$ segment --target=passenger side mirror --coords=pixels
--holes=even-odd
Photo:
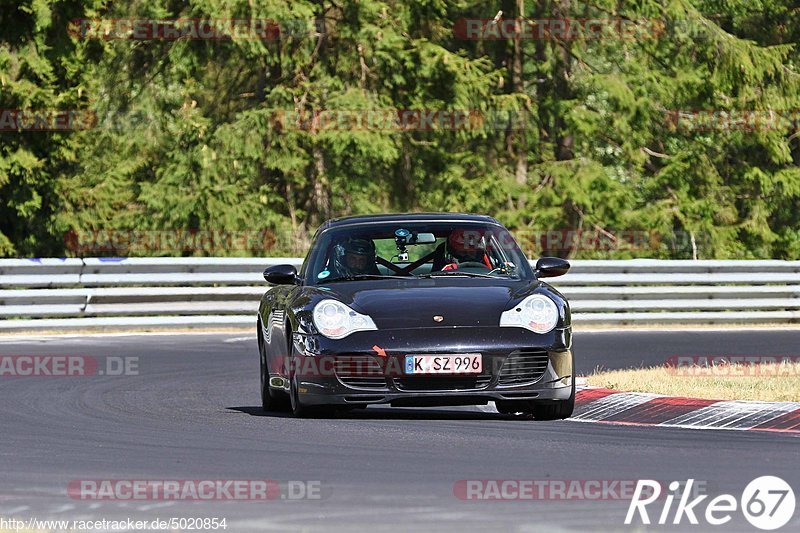
[[[560,276],[566,274],[570,268],[569,262],[564,259],[555,257],[541,257],[536,264],[536,274],[537,278],[554,277]]]
[[[297,270],[293,265],[284,264],[280,265],[273,265],[264,270],[264,277],[267,282],[273,285],[286,285],[295,284],[297,281]]]

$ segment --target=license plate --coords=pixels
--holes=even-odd
[[[405,373],[417,375],[430,374],[479,374],[482,370],[482,358],[480,354],[462,354],[458,355],[407,355],[405,358]]]

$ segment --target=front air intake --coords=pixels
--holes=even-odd
[[[520,385],[533,383],[539,380],[545,372],[549,363],[549,357],[547,351],[536,349],[522,349],[511,353],[506,359],[498,375],[498,385]]]

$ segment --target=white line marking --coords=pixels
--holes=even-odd
[[[66,504],[56,508],[52,511],[55,513],[61,513],[75,509],[75,505],[70,504]]]
[[[144,505],[137,508],[141,511],[146,511],[154,509],[162,508],[171,506],[176,503],[171,501],[169,502],[161,502],[148,505]]]
[[[789,412],[800,410],[800,402],[767,402],[745,401],[722,401],[679,416],[659,424],[663,426],[732,429],[750,429],[765,422],[769,421]]]
[[[800,402],[772,402],[736,400],[734,401],[720,401],[678,416],[659,424],[650,424],[642,422],[641,425],[700,430],[711,429],[745,431],[775,419],[785,414],[800,410]],[[593,401],[580,408],[582,412],[570,418],[579,422],[607,422],[610,417],[655,398],[666,397],[662,395],[637,393],[616,393]],[[625,423],[638,424],[634,419]]]
[[[258,338],[254,335],[252,336],[240,337],[236,337],[228,339],[223,340],[223,343],[233,343],[247,341],[254,341]]]
[[[652,394],[648,393],[617,393],[592,401],[581,408],[581,413],[572,417],[573,419],[594,420],[602,420],[633,407],[643,404],[655,398],[663,397],[663,395]]]

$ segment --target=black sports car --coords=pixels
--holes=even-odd
[[[403,406],[479,405],[494,401],[499,413],[529,413],[538,419],[562,419],[572,415],[575,393],[569,305],[561,294],[539,279],[566,274],[570,264],[563,259],[543,257],[532,268],[510,233],[492,217],[450,213],[416,214],[347,217],[326,222],[318,231],[299,273],[290,264],[267,267],[263,276],[273,286],[260,301],[257,330],[261,367],[261,399],[265,410],[291,409],[297,417],[332,406],[357,408],[376,403]]]

